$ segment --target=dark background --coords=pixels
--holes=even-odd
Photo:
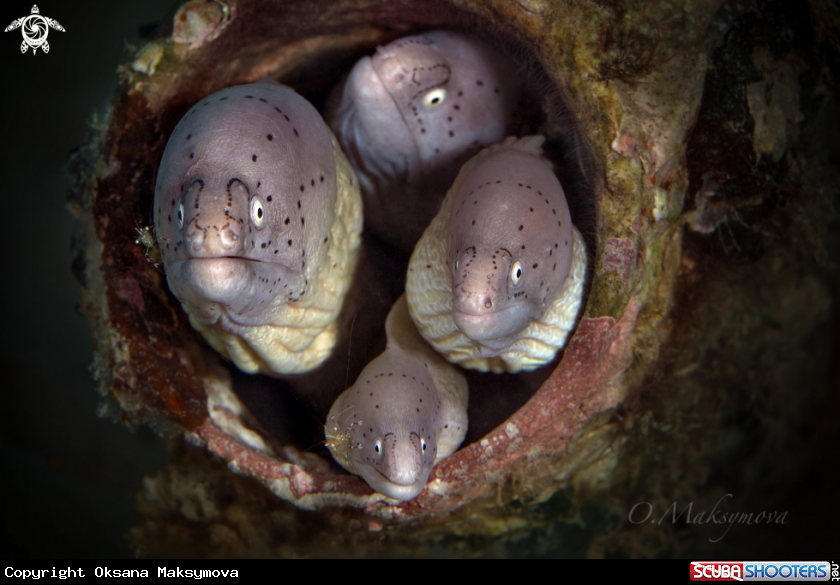
[[[66,161],[71,150],[87,141],[92,112],[104,119],[110,98],[118,87],[117,66],[132,56],[131,42],[139,46],[138,32],[166,16],[174,0],[59,2],[49,0],[38,4],[41,14],[58,20],[67,32],[49,31],[50,53],[20,54],[21,30],[0,34],[0,114],[2,139],[0,152],[3,260],[0,275],[0,370],[3,374],[0,391],[4,400],[0,425],[0,511],[0,558],[131,557],[125,534],[140,519],[132,506],[143,477],[154,473],[167,459],[165,442],[145,427],[133,432],[96,416],[99,393],[88,371],[93,352],[90,324],[75,311],[81,291],[70,273],[72,218],[66,206]],[[827,458],[799,480],[799,488],[778,509],[789,511],[792,525],[771,556],[808,556],[814,542],[820,552],[837,541],[837,435],[831,435]],[[32,0],[6,0],[0,8],[0,28],[31,12]],[[743,551],[755,550],[742,541]],[[749,530],[740,530],[748,540]]]
[[[93,355],[91,325],[75,311],[81,290],[70,273],[72,217],[66,206],[66,162],[70,151],[87,140],[89,119],[95,110],[102,118],[118,85],[117,66],[132,55],[127,43],[137,43],[138,29],[165,16],[173,0],[63,2],[38,0],[41,15],[56,19],[67,31],[49,30],[50,54],[21,53],[21,29],[0,34],[0,114],[2,186],[0,193],[4,250],[0,275],[0,364],[3,405],[0,416],[0,494],[0,557],[124,557],[132,555],[124,536],[130,526],[140,521],[132,506],[144,475],[150,475],[166,461],[165,443],[145,427],[134,433],[96,415],[99,393],[88,371]],[[33,0],[7,0],[0,4],[0,28],[31,13]]]

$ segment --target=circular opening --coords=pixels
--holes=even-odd
[[[143,75],[131,74],[126,90],[118,97],[108,140],[114,145],[113,172],[101,178],[93,210],[99,240],[104,243],[103,266],[111,323],[130,346],[130,374],[115,383],[144,403],[147,408],[175,419],[190,432],[206,421],[206,381],[209,376],[228,383],[249,412],[241,415],[243,425],[255,430],[277,455],[285,445],[313,453],[330,462],[332,472],[344,474],[323,445],[323,424],[333,400],[354,381],[363,367],[384,349],[384,317],[403,289],[408,257],[365,233],[355,282],[341,318],[344,335],[326,364],[314,373],[282,379],[244,374],[231,364],[224,363],[190,326],[177,300],[168,290],[162,269],[151,268],[137,247],[116,246],[139,226],[151,225],[155,175],[167,140],[180,118],[200,99],[225,87],[271,77],[293,88],[324,112],[331,91],[358,59],[396,38],[436,28],[456,30],[484,39],[510,56],[525,81],[527,97],[521,105],[524,133],[543,133],[547,140],[544,148],[567,195],[573,221],[584,236],[591,260],[595,250],[595,161],[569,107],[564,80],[547,74],[538,57],[538,42],[504,19],[491,21],[464,11],[418,1],[350,10],[337,3],[319,5],[291,2],[259,8],[248,3],[190,2],[175,15],[173,37],[184,42],[155,41],[159,51],[140,64],[149,68]],[[478,441],[525,405],[544,383],[564,355],[561,350],[553,363],[531,373],[497,375],[466,371],[470,389],[469,415],[470,430],[462,447]],[[197,21],[187,10],[205,15],[205,30],[180,31],[179,23]]]

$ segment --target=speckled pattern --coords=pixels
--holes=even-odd
[[[360,241],[361,205],[357,181],[315,108],[291,89],[263,82],[228,88],[205,98],[189,110],[170,136],[159,170],[155,195],[155,229],[170,287],[190,317],[191,324],[204,335],[211,345],[245,372],[277,374],[303,373],[317,367],[331,352],[336,336],[336,319],[354,271]]]
[[[479,39],[450,31],[439,30],[402,38],[379,48],[372,57],[364,57],[354,66],[340,92],[341,100],[336,112],[327,117],[360,178],[366,202],[366,222],[370,229],[403,248],[411,248],[435,213],[448,187],[462,164],[483,147],[498,142],[511,132],[522,88],[521,77],[506,56]]]
[[[463,167],[437,215],[418,243],[409,265],[406,287],[410,312],[424,338],[451,361],[468,368],[493,372],[531,370],[551,361],[573,327],[581,305],[586,265],[584,241],[572,224],[563,191],[542,153],[543,136],[512,138],[484,150]]]
[[[86,291],[80,306],[95,324],[99,380],[118,418],[130,422],[169,420],[210,453],[203,457],[216,471],[204,477],[196,458],[175,460],[168,470],[190,467],[182,483],[157,482],[133,539],[138,554],[149,556],[336,556],[679,556],[703,543],[708,556],[732,547],[734,537],[778,547],[783,539],[826,543],[820,525],[795,516],[800,533],[737,525],[721,544],[709,546],[714,526],[627,523],[628,510],[644,498],[659,512],[676,500],[709,511],[725,488],[739,499],[727,511],[794,509],[765,498],[799,474],[796,466],[831,444],[809,423],[836,410],[817,393],[831,340],[824,325],[824,293],[802,243],[828,217],[797,204],[823,188],[818,157],[834,120],[818,111],[824,99],[826,55],[786,49],[792,42],[813,47],[819,42],[806,12],[767,1],[732,28],[719,18],[720,0],[657,3],[562,0],[350,1],[230,0],[230,16],[218,37],[198,48],[167,35],[168,26],[141,53],[160,59],[136,59],[122,67],[123,85],[77,176],[81,177],[73,199],[80,221],[75,268]],[[445,26],[474,31],[499,45],[516,44],[546,73],[547,153],[554,163],[591,256],[588,300],[583,315],[556,365],[513,377],[533,384],[533,397],[434,468],[427,488],[412,500],[396,503],[315,455],[312,441],[259,431],[270,451],[262,451],[208,415],[207,368],[221,359],[201,341],[140,246],[127,246],[152,207],[153,177],[164,143],[178,119],[206,94],[267,76],[286,81],[317,104],[358,58],[401,35]],[[801,133],[771,174],[753,150],[753,122],[743,85],[757,82],[753,54],[770,44],[774,62],[809,64],[800,74]],[[712,238],[686,229],[686,207],[701,184],[713,203],[742,203]],[[487,403],[488,379],[509,378],[469,372],[473,395]],[[185,512],[206,499],[218,512],[197,520]],[[743,192],[744,176],[737,164],[761,178],[758,191]],[[763,238],[771,249],[755,263],[750,238]],[[567,178],[579,168],[592,183],[580,191]],[[804,475],[791,494],[811,493],[815,475]],[[567,151],[561,129],[571,127],[582,137]],[[731,237],[739,248],[715,254],[709,250]],[[570,164],[560,158],[580,148],[591,151]],[[737,13],[754,10],[738,2],[723,5]],[[785,441],[804,428],[806,441]],[[721,76],[705,76],[711,59]],[[722,170],[732,188],[718,189]],[[313,418],[293,409],[288,418]],[[258,429],[244,414],[243,426]],[[256,401],[247,409],[261,415]]]
[[[433,465],[452,454],[461,444],[467,432],[467,383],[464,376],[432,350],[420,337],[408,313],[404,294],[395,304],[386,321],[387,349],[362,371],[357,381],[337,399],[330,411],[326,425],[327,445],[336,460],[349,471],[362,476],[377,492],[396,500],[408,500],[417,496],[425,486]]]

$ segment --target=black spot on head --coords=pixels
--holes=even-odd
[[[248,99],[253,99],[253,96],[249,95],[246,95],[245,98]]]
[[[518,229],[520,231],[522,231],[524,229],[524,225],[520,225]]]
[[[268,103],[266,102],[268,101],[263,98],[259,98],[259,102],[260,101],[264,103]]]
[[[305,218],[303,217],[301,217],[301,225],[304,226],[305,224]]]
[[[286,225],[289,225],[290,221],[290,217],[288,217],[284,220],[284,224]]]
[[[189,159],[193,159],[194,157],[194,153],[190,153],[189,157],[191,158]]]
[[[454,132],[450,130],[449,132],[449,136],[452,137],[454,137]]]
[[[272,134],[268,134],[267,136],[267,140],[271,141],[273,140],[273,136]]]
[[[292,246],[293,244],[293,240],[291,239],[290,238],[287,242],[288,246]]]
[[[297,206],[300,210],[301,206],[301,202],[299,199],[297,202]]]
[[[190,140],[192,136],[192,134],[188,134],[187,139],[188,140]]]
[[[300,185],[300,191],[303,192],[304,192],[305,188],[304,184]]]
[[[268,194],[267,199],[268,202],[272,202],[273,199],[271,195],[269,195]]]
[[[536,264],[533,264],[532,268],[536,269],[538,267],[538,263],[534,263]]]
[[[322,174],[320,177],[320,182],[323,182],[324,181],[324,177]]]
[[[293,131],[296,137],[299,137],[299,134],[296,128],[293,128]]]
[[[252,154],[252,161],[255,162],[256,162],[258,157],[257,156],[255,153],[253,156]]]

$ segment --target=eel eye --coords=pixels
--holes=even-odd
[[[421,436],[420,444],[421,442],[421,448],[424,453],[425,453],[427,449],[427,445],[424,439]]]
[[[178,214],[179,228],[182,228],[184,223],[184,207],[183,203],[181,203],[178,210]]]
[[[262,203],[259,199],[255,197],[251,203],[251,220],[253,224],[257,227],[261,227],[265,220],[265,211]]]
[[[380,439],[378,440],[377,440],[374,446],[374,449],[377,454],[380,454],[382,451],[382,440]]]
[[[430,91],[424,95],[423,100],[423,104],[427,107],[433,107],[441,105],[444,101],[446,97],[446,90],[441,88],[437,88]]]
[[[521,263],[517,261],[511,268],[510,276],[512,284],[516,285],[520,282],[522,275],[522,268]]]

